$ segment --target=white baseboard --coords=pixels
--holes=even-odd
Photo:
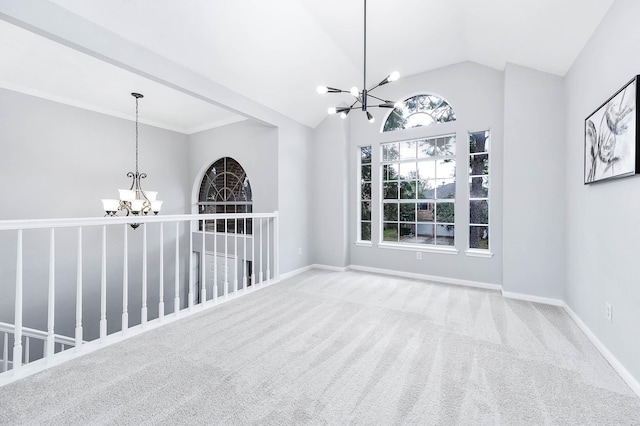
[[[562,306],[567,313],[579,327],[614,369],[636,394],[640,397],[640,384],[622,364],[606,347],[579,317],[564,301]]]
[[[313,266],[312,264],[312,268],[330,271],[337,272],[344,272],[348,271],[351,267],[338,267],[327,265],[318,264],[314,264]]]
[[[499,285],[466,280],[451,278],[427,275],[402,271],[392,270],[355,265],[350,265],[349,269],[360,271],[389,275],[435,282],[478,288],[493,290],[500,290],[503,288]]]
[[[502,296],[506,298],[526,301],[543,304],[555,306],[564,307],[565,305],[563,300],[543,297],[519,293],[509,292],[502,290]]]
[[[290,278],[308,271],[314,268],[314,265],[310,265],[282,274],[280,274],[280,280],[284,280]]]

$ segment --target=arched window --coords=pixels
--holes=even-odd
[[[428,94],[421,94],[406,99],[400,106],[393,109],[387,118],[383,127],[383,132],[391,131],[430,125],[436,123],[442,123],[456,120],[456,116],[453,109],[446,100],[436,95]]]
[[[200,214],[223,213],[252,213],[252,194],[249,180],[242,166],[235,159],[228,157],[224,157],[213,163],[204,174],[200,187],[198,205]],[[245,233],[245,220],[236,221],[229,219],[226,224],[226,231],[232,233]],[[217,232],[225,232],[224,221],[217,220]],[[246,233],[251,234],[252,230],[251,221],[246,220]],[[206,231],[213,231],[213,223],[206,222]]]

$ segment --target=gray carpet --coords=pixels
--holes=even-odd
[[[640,400],[626,385],[561,308],[505,299],[497,292],[354,272],[337,273],[314,270],[202,313],[168,325],[4,387],[0,389],[0,424],[263,424],[267,425],[336,424],[505,424],[578,424],[613,425],[640,424]]]

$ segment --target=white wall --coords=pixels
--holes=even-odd
[[[512,64],[508,64],[505,71],[504,162],[504,256],[503,287],[504,291],[549,298],[562,299],[563,291],[564,262],[563,207],[564,156],[563,143],[565,121],[564,116],[563,78]]]
[[[584,119],[640,71],[640,56],[636,53],[640,42],[640,28],[637,24],[637,18],[640,14],[640,2],[633,0],[617,0],[574,64],[565,78],[566,118],[565,166],[566,170],[565,192],[566,268],[565,300],[571,308],[638,381],[640,381],[640,341],[638,329],[640,322],[640,270],[638,243],[640,236],[640,178],[638,176],[583,186],[584,136]],[[610,324],[605,317],[605,302],[611,302],[613,310],[613,320]]]
[[[316,133],[316,165],[334,164],[339,174],[346,162],[348,173],[347,204],[349,209],[348,224],[349,260],[351,264],[365,267],[385,269],[490,284],[502,284],[502,169],[503,109],[503,78],[501,72],[479,65],[467,62],[398,80],[377,90],[376,96],[401,101],[415,94],[426,92],[442,96],[454,107],[458,121],[394,132],[379,133],[388,110],[372,108],[371,112],[376,116],[376,123],[371,125],[361,111],[353,111],[349,116],[350,126],[348,154],[342,159],[333,151],[321,145],[339,147],[339,129],[323,124]],[[457,133],[457,175],[456,234],[456,247],[461,251],[456,255],[424,252],[422,260],[417,261],[415,252],[381,248],[377,246],[380,236],[379,226],[380,212],[375,206],[372,212],[372,247],[356,246],[356,174],[359,145],[373,145],[373,182],[379,182],[379,165],[380,144],[384,142]],[[464,252],[468,245],[468,136],[466,132],[491,129],[491,249],[494,255],[491,259],[466,256]],[[315,194],[321,196],[316,203],[319,215],[331,216],[332,222],[340,217],[341,195],[345,191],[340,182],[330,179],[324,182],[328,186]],[[374,183],[373,190],[374,207],[380,197],[380,186]],[[339,242],[334,242],[330,245],[323,241],[322,251],[339,248]],[[339,238],[342,230],[334,232],[323,234],[322,238]],[[332,261],[326,255],[318,254],[316,261]],[[330,116],[326,120],[341,121],[337,116]]]

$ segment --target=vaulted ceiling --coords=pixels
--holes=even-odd
[[[362,87],[363,63],[363,0],[192,0],[181,2],[170,0],[49,0],[59,6],[132,42],[196,72],[230,89],[311,127],[315,127],[325,118],[327,107],[335,105],[337,99],[319,96],[315,90],[318,85],[328,85],[347,89],[355,85]],[[464,61],[472,61],[500,70],[509,62],[563,76],[615,0],[397,0],[393,1],[369,0],[367,4],[367,73],[369,86],[395,70],[406,76]],[[124,117],[131,117],[132,100],[127,97],[130,86],[153,93],[156,101],[143,104],[146,122],[187,133],[239,120],[239,116],[146,79],[5,22],[0,22],[0,54],[6,59],[0,70],[0,86]],[[169,109],[166,105],[180,105]]]

